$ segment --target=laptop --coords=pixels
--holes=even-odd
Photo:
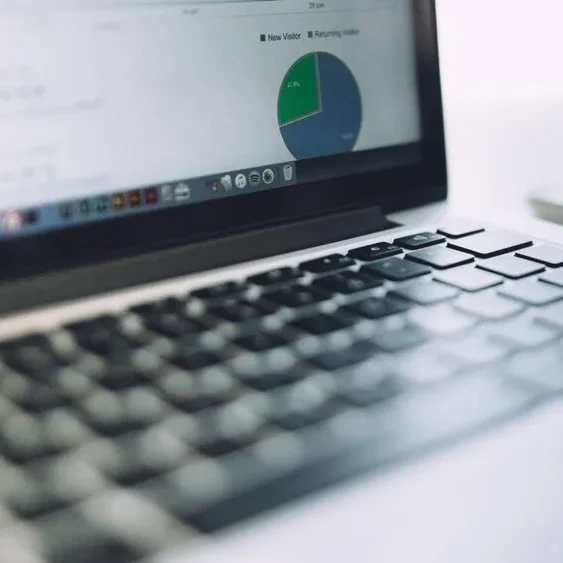
[[[0,552],[5,563],[255,562],[426,561],[561,561],[561,419],[563,303],[563,250],[560,230],[535,222],[508,229],[473,220],[446,220],[447,179],[435,7],[433,0],[194,2],[54,0],[0,1],[0,213]]]

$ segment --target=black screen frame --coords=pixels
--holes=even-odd
[[[422,161],[417,164],[380,171],[353,175],[207,203],[196,204],[45,233],[41,235],[10,239],[0,242],[0,281],[126,257],[205,240],[315,217],[374,206],[382,207],[384,214],[442,200],[447,197],[447,174],[436,16],[435,0],[412,0],[415,19],[418,85],[422,124]]]

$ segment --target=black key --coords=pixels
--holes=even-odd
[[[500,378],[474,375],[461,378],[453,383],[401,396],[382,409],[377,404],[369,413],[373,417],[354,435],[347,431],[340,435],[327,429],[317,428],[301,435],[301,450],[307,454],[294,470],[281,476],[264,467],[264,461],[248,459],[247,464],[235,471],[229,466],[224,467],[225,482],[228,475],[234,476],[225,488],[209,482],[208,489],[213,494],[201,499],[200,475],[207,473],[201,470],[180,487],[170,490],[161,504],[182,519],[206,532],[215,531],[274,507],[350,477],[385,466],[418,452],[422,452],[471,434],[522,412],[533,403],[526,389]],[[200,500],[200,505],[194,509],[194,497]],[[163,499],[165,495],[155,494],[154,499]],[[236,481],[235,475],[244,482]]]
[[[68,403],[68,399],[52,387],[44,385],[32,385],[22,393],[16,396],[12,396],[9,398],[24,410],[34,413],[42,413],[64,405]]]
[[[210,367],[222,362],[221,358],[216,354],[212,352],[206,352],[202,351],[200,352],[182,351],[180,350],[169,359],[169,362],[187,371],[195,371]]]
[[[106,472],[107,476],[114,481],[125,487],[130,487],[148,481],[157,477],[164,472],[156,467],[147,466],[134,457],[135,453],[133,450],[128,458],[124,458],[120,459],[120,463],[116,465]]]
[[[123,402],[117,397],[96,396],[85,400],[83,404],[79,405],[82,415],[87,424],[96,432],[108,437],[115,437],[145,427],[148,422],[139,419],[133,420],[129,415]]]
[[[226,402],[232,398],[236,390],[236,382],[231,376],[221,371],[216,373],[207,374],[203,377],[193,376],[189,374],[178,372],[165,376],[159,381],[160,391],[167,401],[187,412],[195,412]]]
[[[286,386],[301,380],[307,376],[309,372],[301,366],[296,366],[287,370],[276,370],[266,369],[258,376],[254,373],[251,378],[248,374],[239,376],[247,386],[262,392],[269,391]]]
[[[184,305],[183,302],[176,298],[171,297],[166,299],[141,304],[131,308],[131,311],[141,316],[145,316],[160,315],[168,313],[176,313],[181,311]]]
[[[222,300],[223,299],[239,295],[247,289],[246,285],[236,282],[227,282],[222,284],[194,291],[191,295],[199,299],[206,301]]]
[[[95,524],[89,521],[78,511],[69,511],[48,520],[41,527],[42,535],[45,539],[49,563],[116,563],[132,563],[139,560],[141,554],[136,552],[129,546],[103,531]]]
[[[263,332],[240,337],[233,342],[240,347],[253,352],[261,352],[269,350],[289,344],[293,340],[287,333],[277,332]]]
[[[438,229],[438,233],[446,236],[449,238],[456,239],[484,232],[485,229],[477,225],[463,221],[459,221]]]
[[[537,262],[546,266],[557,268],[563,266],[563,249],[559,247],[544,245],[536,246],[517,252],[516,256]]]
[[[543,272],[545,270],[544,266],[513,256],[500,256],[502,257],[493,258],[478,265],[477,268],[507,277],[511,279],[519,279]]]
[[[248,494],[259,484],[264,485],[264,477],[269,484],[270,471],[255,457],[245,452],[235,452],[235,453],[216,460],[193,461],[180,470],[162,479],[146,484],[138,489],[139,494],[146,496],[153,502],[186,523],[195,524],[195,519],[219,502],[228,498],[232,500],[245,490]]]
[[[339,378],[338,383],[339,388],[338,393],[339,397],[346,402],[356,406],[363,407],[394,398],[402,391],[402,386],[393,372],[388,368],[379,364],[376,360],[353,369]]]
[[[67,326],[66,328],[72,332],[79,345],[85,349],[104,357],[113,357],[127,355],[141,345],[128,338],[120,331],[117,318],[106,316],[94,320]]]
[[[394,281],[404,281],[432,273],[432,270],[425,266],[397,258],[391,258],[384,260],[378,261],[372,264],[367,265],[362,268],[362,271]]]
[[[527,237],[508,233],[496,232],[491,231],[470,236],[457,241],[447,243],[450,248],[471,254],[479,258],[490,258],[525,248],[532,245],[532,240]]]
[[[346,308],[346,312],[370,319],[379,319],[383,318],[404,312],[410,308],[409,304],[403,303],[389,299],[370,298],[356,303]]]
[[[497,275],[476,269],[472,267],[467,267],[444,272],[436,273],[434,277],[436,280],[446,284],[468,292],[476,292],[500,285],[504,282],[503,278]]]
[[[305,332],[316,335],[322,335],[344,329],[352,325],[354,321],[342,318],[342,316],[334,314],[333,315],[320,314],[297,321],[292,324],[294,326]]]
[[[471,263],[474,261],[474,258],[463,253],[442,247],[433,247],[417,251],[407,254],[406,259],[417,262],[439,269],[447,269]]]
[[[322,289],[343,294],[354,294],[383,286],[383,280],[377,278],[360,272],[345,272],[321,278],[312,283],[314,286]]]
[[[327,371],[335,371],[340,370],[346,367],[350,367],[368,360],[375,356],[379,351],[375,345],[367,341],[353,343],[350,347],[342,350],[323,353],[307,360],[320,369]]]
[[[66,362],[55,354],[50,345],[46,337],[40,335],[36,335],[0,344],[0,355],[3,361],[10,367],[16,371],[38,378],[47,378],[56,369],[66,364]]]
[[[302,380],[310,375],[311,370],[307,365],[298,362],[294,355],[287,350],[278,350],[269,356],[263,357],[241,356],[234,361],[234,370],[236,375],[245,385],[261,391],[265,391],[269,390]]]
[[[316,380],[312,378],[301,382],[297,383],[288,388],[281,390],[276,394],[274,402],[276,410],[272,417],[272,422],[287,430],[293,431],[315,423],[329,417],[335,411],[333,402],[335,390],[330,383],[330,379],[320,379]]]
[[[70,324],[65,326],[65,329],[72,332],[76,337],[85,333],[89,333],[93,330],[100,328],[109,329],[115,329],[118,324],[117,318],[109,315],[105,315],[92,319]]]
[[[398,246],[385,242],[382,242],[364,247],[351,250],[348,254],[351,258],[367,262],[371,262],[377,260],[391,257],[397,255],[402,254],[403,250]]]
[[[477,294],[473,295],[464,295],[454,304],[455,308],[462,311],[487,320],[499,320],[516,315],[524,310],[524,306],[516,301],[492,294]]]
[[[319,290],[313,287],[297,285],[295,286],[281,289],[281,290],[266,294],[265,298],[280,305],[292,308],[296,308],[308,306],[323,302],[331,298],[329,293]]]
[[[179,338],[186,335],[193,335],[203,332],[203,324],[195,319],[189,319],[178,314],[174,313],[165,313],[161,314],[154,314],[147,317],[145,321],[145,325],[148,329],[170,338]]]
[[[372,340],[374,344],[384,351],[393,352],[410,349],[426,342],[428,338],[427,333],[419,327],[414,325],[408,325],[403,328],[383,331],[373,336]]]
[[[139,424],[132,424],[124,415],[120,418],[108,419],[93,414],[86,419],[87,424],[96,432],[109,438],[114,438],[120,435],[124,435],[140,428]]]
[[[77,340],[80,340],[87,337],[92,333],[102,329],[107,331],[118,332],[119,322],[117,318],[109,315],[105,315],[91,320],[71,324],[64,327],[65,329],[71,332]]]
[[[277,308],[272,305],[269,305],[263,300],[259,302],[241,301],[232,301],[218,307],[212,308],[209,311],[210,314],[228,321],[235,323],[241,323],[259,319],[276,312]]]
[[[28,520],[39,518],[69,506],[69,501],[58,495],[47,485],[37,480],[8,494],[8,505],[13,512],[21,518]]]
[[[106,369],[97,376],[97,381],[104,387],[112,391],[118,391],[132,388],[148,384],[150,380],[142,371],[132,366],[124,365],[109,365]]]
[[[154,478],[177,467],[183,460],[186,451],[178,440],[169,435],[150,430],[134,436],[124,438],[116,442],[118,449],[118,454],[103,462],[99,468],[105,474],[113,480],[124,486],[132,486]]]
[[[301,264],[300,267],[304,271],[316,274],[327,273],[347,268],[354,265],[355,261],[351,258],[338,254],[323,257],[323,258],[307,262]]]
[[[94,330],[90,333],[78,339],[79,344],[84,348],[103,357],[111,357],[126,356],[139,347],[141,343],[136,343],[122,334],[115,331],[100,328]]]
[[[166,403],[150,388],[137,389],[124,393],[120,394],[124,407],[124,411],[128,422],[140,428],[148,427],[159,421],[169,413]]]
[[[532,306],[542,306],[550,304],[563,299],[563,288],[558,287],[541,282],[527,280],[511,286],[505,286],[498,291],[503,296],[508,297]]]
[[[252,410],[235,403],[217,409],[213,412],[207,414],[202,421],[202,434],[198,442],[198,449],[206,455],[216,457],[230,453],[247,446],[255,440],[263,422]]]
[[[283,268],[272,270],[262,274],[251,277],[248,281],[254,284],[264,287],[281,284],[286,284],[299,279],[303,276],[303,272],[293,268],[286,267]]]
[[[432,305],[455,298],[459,294],[458,290],[439,283],[431,282],[413,282],[413,283],[394,288],[391,292],[392,295],[411,301],[421,305]]]
[[[557,269],[559,270],[551,271],[542,275],[539,279],[544,282],[561,287],[563,287],[563,269]]]
[[[9,419],[0,429],[0,453],[15,464],[25,464],[37,461],[55,454],[59,452],[58,448],[49,442],[38,424],[18,418],[18,419]]]
[[[435,233],[429,232],[426,232],[399,238],[394,241],[396,245],[411,250],[415,250],[442,243],[446,241],[445,236]]]

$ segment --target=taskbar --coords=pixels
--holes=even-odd
[[[46,204],[42,206],[5,210],[0,215],[0,240],[29,235],[34,235],[65,228],[73,227],[136,214],[252,193],[294,185],[297,183],[295,162],[269,165],[195,178],[185,179],[149,185],[132,189],[123,189],[115,192],[90,195],[71,200]]]

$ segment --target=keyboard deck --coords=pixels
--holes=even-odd
[[[34,334],[0,345],[0,550],[9,560],[57,563],[125,563],[144,560],[184,538],[187,529],[211,533],[319,488],[479,432],[522,413],[563,391],[563,248],[535,243],[529,237],[466,225],[411,235],[261,274],[159,301],[142,304],[119,316],[105,316],[66,326],[49,334]]]

